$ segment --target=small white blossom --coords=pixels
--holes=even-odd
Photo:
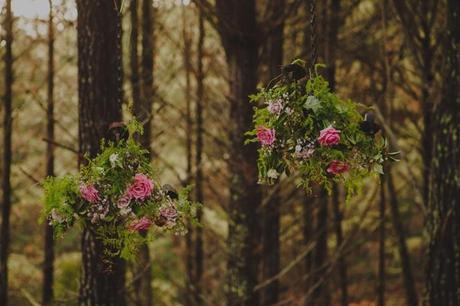
[[[65,220],[65,218],[58,212],[57,211],[54,207],[51,211],[51,217],[52,221],[59,223],[63,223]]]
[[[290,115],[293,114],[293,110],[289,107],[285,107],[285,110],[286,114]]]
[[[112,153],[114,154],[111,154],[109,158],[112,168],[117,166],[117,165],[119,162],[119,155],[116,153]]]
[[[267,171],[267,177],[273,179],[277,179],[279,177],[279,173],[274,169],[271,169]]]
[[[298,153],[302,151],[302,146],[299,144],[298,143],[295,147],[295,152]]]

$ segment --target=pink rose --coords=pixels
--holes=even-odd
[[[331,174],[337,175],[348,171],[349,170],[349,166],[347,163],[337,160],[333,160],[329,165],[326,171]]]
[[[128,189],[126,193],[126,196],[139,200],[144,200],[151,195],[154,186],[152,180],[145,175],[143,174],[136,174],[134,178],[134,181]]]
[[[87,201],[91,203],[95,203],[100,201],[100,198],[98,190],[93,186],[95,185],[89,185],[81,184],[80,187],[80,193],[82,198]]]
[[[328,127],[320,131],[320,135],[317,139],[321,146],[330,146],[337,145],[340,141],[340,131],[335,129],[331,126]]]
[[[152,221],[146,217],[141,217],[143,218],[135,220],[129,225],[129,229],[132,231],[145,231],[149,229],[152,224]]]
[[[272,146],[276,139],[275,130],[264,127],[263,128],[262,126],[257,128],[257,137],[260,142],[263,146]]]
[[[271,101],[269,102],[267,108],[270,113],[278,115],[280,114],[283,108],[283,104],[281,99],[277,99],[279,100]]]
[[[156,225],[160,226],[174,226],[176,223],[178,216],[178,212],[175,206],[171,205],[167,206],[165,206],[161,208],[160,209],[158,218],[155,221]]]

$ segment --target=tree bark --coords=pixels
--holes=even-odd
[[[123,93],[122,89],[123,73],[122,69],[121,26],[121,0],[108,1],[98,0],[77,0],[78,19],[77,21],[78,37],[79,107],[79,150],[81,154],[88,154],[92,158],[100,151],[100,141],[105,135],[111,123],[121,121],[122,117],[121,109]],[[125,305],[125,262],[118,257],[108,259],[104,257],[104,250],[102,242],[93,233],[90,228],[86,228],[83,233],[82,240],[82,269],[79,301],[80,305],[114,305],[121,306]]]
[[[13,37],[12,33],[13,23],[13,19],[11,7],[11,0],[6,0],[4,25],[5,37],[5,71],[5,82],[3,130],[3,155],[2,188],[2,219],[0,239],[0,305],[8,305],[8,260],[10,245],[10,222],[11,200],[11,184],[10,179],[11,173],[12,151],[12,97],[13,75],[13,60],[12,49]]]
[[[262,281],[271,279],[279,273],[280,269],[280,212],[281,198],[278,192],[274,193],[270,192],[268,188],[266,188],[267,193],[270,198],[262,209],[263,218],[262,233]],[[284,27],[284,20],[279,20],[279,16],[284,14],[285,6],[285,0],[271,0],[269,3],[269,12],[272,22],[277,23],[268,38],[267,45],[267,51],[268,79],[271,80],[281,73],[280,68],[283,63]],[[275,279],[264,287],[261,293],[261,305],[274,305],[278,303],[279,295],[279,280]]]
[[[195,198],[198,203],[203,203],[203,170],[202,166],[203,144],[203,136],[204,132],[203,125],[203,106],[205,97],[204,96],[204,82],[203,59],[205,33],[204,22],[204,14],[200,9],[199,16],[199,33],[197,49],[196,92],[196,103],[195,107],[196,111],[196,136],[195,159],[196,174],[195,177]],[[196,227],[195,248],[195,270],[196,300],[196,305],[202,305],[203,303],[202,297],[203,291],[203,279],[204,251],[203,231],[202,227]],[[198,222],[201,222],[203,212],[201,206],[197,212],[197,218]]]
[[[47,144],[46,153],[46,176],[54,176],[54,95],[54,36],[53,13],[53,5],[52,0],[49,0],[49,5],[48,36],[48,68],[47,101],[47,128],[46,137],[50,140]],[[46,306],[51,304],[53,297],[54,264],[54,243],[52,226],[46,223],[45,228],[44,262],[43,267],[43,281],[42,304]]]
[[[459,291],[460,283],[460,186],[459,182],[460,172],[460,96],[458,90],[460,86],[460,25],[457,20],[460,15],[460,3],[456,0],[447,0],[447,12],[446,47],[444,52],[443,79],[443,95],[440,103],[435,107],[434,116],[433,142],[434,146],[433,159],[431,164],[432,176],[430,187],[429,210],[428,220],[430,239],[428,254],[427,277],[426,281],[428,292],[428,305],[435,305],[456,306],[460,305],[460,295]]]
[[[189,131],[186,135],[186,184],[188,185],[192,183],[193,177],[193,160],[192,152],[193,150],[193,133],[189,132],[193,130],[192,107],[192,87],[191,82],[192,66],[191,59],[192,55],[191,48],[192,41],[189,29],[187,14],[187,8],[182,5],[182,32],[184,44],[183,59],[185,71],[186,85],[185,89],[186,111],[186,130]],[[185,263],[186,265],[186,288],[184,298],[184,304],[187,306],[191,306],[195,305],[197,299],[196,292],[197,288],[195,279],[194,262],[195,255],[194,244],[194,230],[190,223],[187,226]]]
[[[152,114],[151,97],[141,96],[141,89],[145,90],[146,86],[150,86],[153,75],[153,68],[143,66],[142,85],[142,89],[139,74],[138,37],[138,28],[139,24],[138,17],[138,0],[131,0],[130,5],[131,28],[130,43],[130,52],[131,82],[134,113],[136,118],[144,123],[144,134],[139,137],[141,142],[149,151],[151,155],[151,120]],[[137,261],[134,265],[135,279],[134,284],[136,305],[143,306],[149,306],[153,304],[152,289],[152,279],[150,253],[147,242],[140,247]],[[143,27],[143,36],[152,36],[151,27],[151,21],[147,21],[147,29],[144,22]],[[145,56],[150,57],[154,56],[151,49],[150,52],[143,52],[142,57],[142,63],[150,64],[150,59],[145,60]],[[151,10],[143,10],[143,21],[146,18],[150,19]],[[143,39],[143,48],[146,48],[144,43],[145,39]],[[150,87],[146,92],[150,92]]]
[[[405,289],[406,297],[406,305],[411,306],[417,306],[418,304],[417,292],[415,288],[415,283],[413,275],[410,257],[407,247],[405,230],[404,229],[399,210],[399,206],[397,197],[397,193],[394,184],[393,178],[390,167],[388,167],[387,174],[387,184],[388,190],[390,197],[390,208],[392,219],[393,224],[398,241],[398,249],[401,260],[402,267],[403,273],[403,281]]]
[[[377,306],[385,306],[385,288],[386,284],[385,261],[385,248],[386,230],[385,232],[386,220],[385,216],[386,210],[386,187],[385,189],[386,182],[385,175],[381,175],[380,182],[380,191],[379,214],[379,219],[380,223],[379,228],[379,255],[378,276],[377,299]]]
[[[328,248],[327,244],[328,236],[328,198],[326,190],[322,189],[318,203],[319,207],[317,212],[315,232],[317,236],[317,240],[313,255],[312,280],[312,286],[316,286],[315,287],[312,293],[311,302],[309,305],[318,305],[325,306],[330,305],[330,297],[328,276],[326,274],[328,267]]]
[[[340,195],[339,185],[335,184],[333,185],[332,202],[334,218],[334,226],[336,238],[337,252],[339,252],[337,265],[339,284],[341,295],[340,301],[342,306],[348,306],[348,284],[347,267],[346,258],[343,249],[344,238],[342,226],[343,214],[340,207],[341,199],[344,199]]]
[[[256,91],[258,60],[258,42],[256,18],[256,0],[216,0],[216,6],[219,23],[218,29],[222,40],[228,63],[230,86],[230,133],[229,184],[230,188],[229,215],[229,231],[228,238],[229,256],[227,266],[227,306],[259,306],[259,293],[253,290],[258,281],[258,274],[260,231],[257,215],[261,199],[260,187],[257,183],[257,144],[244,145],[245,138],[244,133],[251,128],[253,112],[248,96]]]

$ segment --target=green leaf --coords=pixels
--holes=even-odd
[[[308,97],[305,103],[304,104],[304,108],[311,110],[316,113],[321,107],[321,100],[320,100],[314,96],[308,96]]]

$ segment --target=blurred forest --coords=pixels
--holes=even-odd
[[[1,13],[0,66],[2,161],[0,283],[0,305],[188,305],[264,305],[360,305],[460,305],[460,97],[460,0],[25,0],[0,0]],[[198,215],[203,227],[193,227],[185,237],[160,236],[140,251],[138,260],[127,263],[122,301],[107,304],[83,298],[82,232],[78,227],[63,239],[54,239],[47,222],[40,223],[43,193],[41,183],[46,176],[78,172],[80,154],[95,149],[86,133],[98,133],[122,113],[125,121],[130,119],[130,108],[146,126],[142,143],[151,150],[152,163],[162,171],[162,181],[177,186],[193,185],[192,198],[204,204]],[[284,177],[273,188],[257,184],[256,146],[243,146],[245,132],[252,128],[252,107],[248,97],[280,74],[282,65],[301,57],[309,63],[315,58],[328,67],[320,70],[337,94],[372,107],[393,151],[400,151],[400,162],[386,164],[384,176],[368,178],[361,193],[347,201],[342,187],[336,185],[330,197],[317,192],[309,196],[296,187],[296,176]]]

